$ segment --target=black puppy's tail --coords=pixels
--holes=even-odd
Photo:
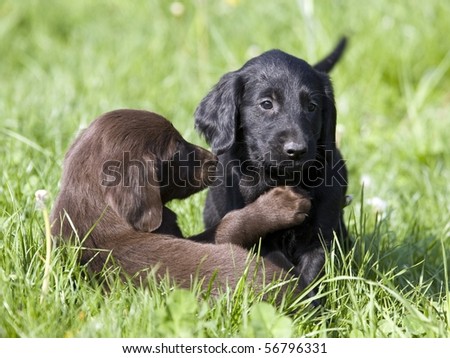
[[[326,72],[326,73],[330,72],[336,63],[338,62],[342,55],[346,47],[348,41],[347,37],[343,36],[340,40],[334,50],[323,59],[313,66],[315,69],[321,72]]]

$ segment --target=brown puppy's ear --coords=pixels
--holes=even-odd
[[[235,141],[236,129],[238,125],[239,107],[242,89],[242,80],[237,72],[231,72],[224,75],[220,80],[200,103],[195,112],[195,127],[205,138],[214,153],[218,155],[223,153],[231,147]]]
[[[114,185],[108,185],[105,190],[108,204],[112,207],[117,214],[125,220],[138,231],[152,232],[160,227],[162,219],[163,206],[160,195],[160,191],[153,160],[146,155],[142,160],[130,159],[130,153],[124,153],[124,157],[122,162],[120,162],[120,182],[115,180]]]
[[[313,68],[317,70],[317,71],[329,73],[337,62],[338,62],[342,55],[346,47],[347,42],[347,38],[346,37],[342,37],[339,42],[331,53],[329,54],[323,59],[313,66]]]

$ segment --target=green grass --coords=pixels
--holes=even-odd
[[[167,1],[5,1],[0,2],[0,162],[2,166],[0,193],[0,337],[343,337],[450,337],[449,267],[450,263],[450,153],[449,145],[450,105],[449,1],[288,1],[185,1],[183,14],[174,17]],[[42,212],[35,208],[34,191],[45,188],[49,191],[48,209],[57,194],[63,156],[78,131],[103,112],[122,107],[149,109],[168,117],[189,141],[206,145],[193,129],[193,113],[197,104],[223,73],[241,66],[248,58],[270,48],[279,48],[313,62],[330,50],[342,33],[351,36],[348,51],[332,75],[335,86],[341,147],[348,163],[351,193],[356,197],[345,213],[355,245],[348,254],[335,247],[329,254],[321,289],[328,301],[316,310],[294,301],[295,314],[287,308],[273,308],[243,286],[214,299],[198,291],[175,290],[166,282],[143,289],[119,281],[117,272],[107,272],[98,280],[90,279],[76,261],[77,248],[61,247],[53,251],[49,292],[40,303],[45,257],[45,228]],[[180,215],[180,224],[187,235],[202,230],[201,212],[205,196],[203,192],[187,200],[170,204]],[[374,198],[380,198],[385,205],[377,213]],[[101,280],[109,281],[109,293],[102,291]]]

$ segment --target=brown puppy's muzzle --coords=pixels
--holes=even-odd
[[[201,182],[204,187],[211,185],[215,181],[216,177],[216,170],[218,163],[218,158],[214,154],[207,150],[199,147],[197,147],[196,153],[199,160],[201,164],[198,172],[199,177]]]

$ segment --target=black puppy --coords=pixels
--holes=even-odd
[[[228,211],[243,207],[274,186],[289,185],[308,192],[312,201],[312,207],[308,219],[299,226],[271,234],[262,241],[262,254],[277,257],[281,265],[294,265],[304,288],[322,272],[325,258],[324,245],[329,246],[336,232],[342,238],[346,233],[342,217],[347,185],[347,173],[345,165],[335,142],[336,114],[332,84],[327,74],[340,58],[346,45],[344,37],[332,52],[320,62],[313,66],[302,60],[278,50],[272,50],[250,60],[239,70],[225,74],[199,105],[195,114],[196,128],[205,138],[219,158],[216,183],[209,190],[204,213],[206,227],[214,226]],[[284,255],[272,255],[275,251]]]

